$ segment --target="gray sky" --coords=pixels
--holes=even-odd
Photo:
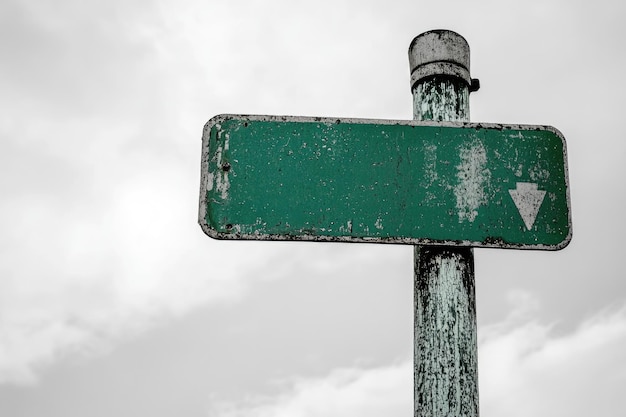
[[[626,383],[626,288],[620,244],[626,230],[623,216],[626,145],[620,125],[626,88],[623,82],[626,3],[615,1],[576,2],[561,0],[487,1],[265,1],[62,1],[44,2],[5,0],[0,6],[0,104],[0,193],[0,416],[118,416],[302,417],[412,415],[412,247],[387,245],[212,241],[196,225],[202,127],[209,118],[219,113],[268,114],[403,119],[412,118],[407,51],[413,37],[429,29],[444,28],[460,32],[472,47],[472,76],[481,80],[481,90],[471,96],[471,121],[553,125],[565,135],[568,147],[574,235],[571,245],[559,252],[475,249],[479,344],[480,403],[482,416],[619,416]]]

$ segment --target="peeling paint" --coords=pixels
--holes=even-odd
[[[460,224],[465,220],[470,222],[474,222],[479,213],[479,208],[488,203],[487,193],[484,191],[490,186],[491,174],[490,170],[486,168],[487,162],[487,158],[485,149],[482,143],[478,139],[470,146],[459,149],[461,163],[457,167],[457,176],[458,182],[454,189],[454,193],[456,197],[456,206]]]
[[[416,275],[414,311],[415,315],[414,328],[415,339],[414,348],[414,381],[416,416],[424,417],[443,416],[478,416],[478,380],[475,296],[473,255],[470,249],[415,246]]]
[[[430,143],[424,145],[423,151],[424,153],[424,163],[425,167],[424,176],[424,184],[425,188],[428,188],[438,180],[437,163],[437,145]]]
[[[340,233],[344,233],[348,234],[350,233],[349,229],[352,227],[350,227],[350,223],[348,220],[348,225],[341,224],[338,229]]]
[[[205,175],[207,175],[207,186],[206,191],[212,191],[214,188],[215,174],[214,176],[213,172],[209,172]]]
[[[547,181],[550,177],[550,172],[549,167],[546,161],[540,161],[530,168],[528,173],[531,180],[537,182]]]
[[[211,191],[216,190],[222,200],[228,199],[228,192],[230,188],[230,183],[229,176],[231,173],[231,166],[229,162],[225,157],[229,149],[230,137],[230,133],[226,132],[224,134],[221,128],[221,124],[216,124],[216,140],[218,144],[214,155],[209,162],[220,168],[214,171],[208,171],[206,175],[206,190]]]
[[[455,82],[451,80],[444,80],[440,83],[431,82],[425,83],[420,83],[414,89],[414,120],[430,120],[439,122],[444,121],[465,121],[469,120],[469,89],[461,82]],[[419,100],[415,99],[418,96],[422,98]],[[458,85],[463,87],[457,88]]]
[[[454,416],[475,417],[479,415],[478,396],[477,341],[473,257],[472,249],[446,248],[415,246],[414,334],[414,417]],[[473,85],[469,70],[469,45],[461,36],[451,31],[439,30],[423,33],[414,39],[409,49],[409,56],[415,120],[427,119],[438,121],[469,121],[469,85]],[[456,168],[456,183],[453,188],[459,224],[467,220],[471,225],[478,216],[478,209],[487,202],[485,187],[489,186],[491,172],[486,168],[487,153],[482,143],[476,140],[457,147],[460,161]],[[433,78],[419,79],[424,72],[432,74]]]

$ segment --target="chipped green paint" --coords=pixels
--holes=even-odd
[[[511,126],[463,123],[434,123],[409,121],[222,115],[209,120],[204,130],[200,222],[207,234],[215,238],[236,239],[348,241],[543,249],[560,249],[569,242],[570,230],[565,147],[562,136],[554,128],[538,126]],[[518,190],[518,183],[534,183],[546,194],[530,230],[512,196],[511,190]]]

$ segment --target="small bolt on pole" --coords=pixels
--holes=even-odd
[[[478,417],[477,340],[473,251],[470,247],[415,246],[414,331],[414,417]],[[410,43],[409,56],[414,119],[420,121],[469,121],[469,93],[479,89],[479,80],[470,78],[469,46],[466,40],[457,33],[446,30],[435,30],[420,34]]]

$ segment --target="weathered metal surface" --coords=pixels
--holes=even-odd
[[[475,301],[473,252],[471,248],[415,246],[414,332],[414,417],[479,417],[479,408],[477,349],[477,329]],[[446,76],[432,78],[417,84],[413,90],[414,100],[414,117],[418,120],[444,120],[469,121],[469,87],[463,81]],[[476,179],[470,183],[481,183],[487,176],[491,179],[492,171],[470,169]],[[466,189],[474,190],[471,201],[475,204],[482,200],[475,186],[470,186]],[[470,153],[476,161],[484,160],[482,151]]]
[[[478,417],[478,391],[476,321],[473,254],[471,248],[451,248],[427,246],[415,246],[415,253],[415,331],[414,360],[415,365],[414,384],[415,417],[446,417],[451,416]]]
[[[446,76],[464,81],[470,87],[474,86],[473,91],[478,89],[477,79],[473,84],[470,74],[470,49],[468,43],[462,36],[454,32],[446,30],[433,30],[416,37],[411,43],[409,49],[409,60],[411,77],[410,84],[412,89],[420,82],[434,76]]]
[[[477,357],[477,331],[475,301],[473,252],[471,248],[415,246],[414,332],[414,417],[475,417],[479,416]],[[435,36],[429,31],[415,38],[411,45],[422,45],[421,51],[436,50],[438,59],[453,62],[461,62],[468,70],[466,78],[442,71],[412,84],[414,119],[419,120],[452,121],[469,121],[469,92],[471,84],[466,81],[469,76],[469,47],[464,39],[454,32],[444,31]],[[476,152],[468,152],[468,167],[477,167],[467,170],[474,179],[467,182],[472,206],[484,200],[477,185],[492,180],[494,172],[479,168],[489,155],[478,147]],[[415,51],[410,49],[409,57],[413,73]]]
[[[460,81],[449,77],[433,79],[431,82],[422,82],[416,85],[413,91],[413,112],[415,120],[424,121],[457,121],[462,122],[469,121],[470,117],[469,110],[469,89],[467,85]]]
[[[202,178],[199,222],[210,237],[225,239],[308,240],[451,245],[555,250],[566,246],[570,237],[569,202],[564,139],[560,133],[551,127],[461,123],[439,123],[410,121],[223,115],[211,119],[205,127],[203,139]],[[467,107],[467,88],[460,98],[450,96],[451,85],[441,84],[419,106],[421,112],[435,119],[448,117],[441,109],[451,105]],[[532,227],[528,228],[518,202],[532,201],[525,197],[517,200],[514,193],[524,193],[526,183],[535,185],[547,196],[538,207]]]

